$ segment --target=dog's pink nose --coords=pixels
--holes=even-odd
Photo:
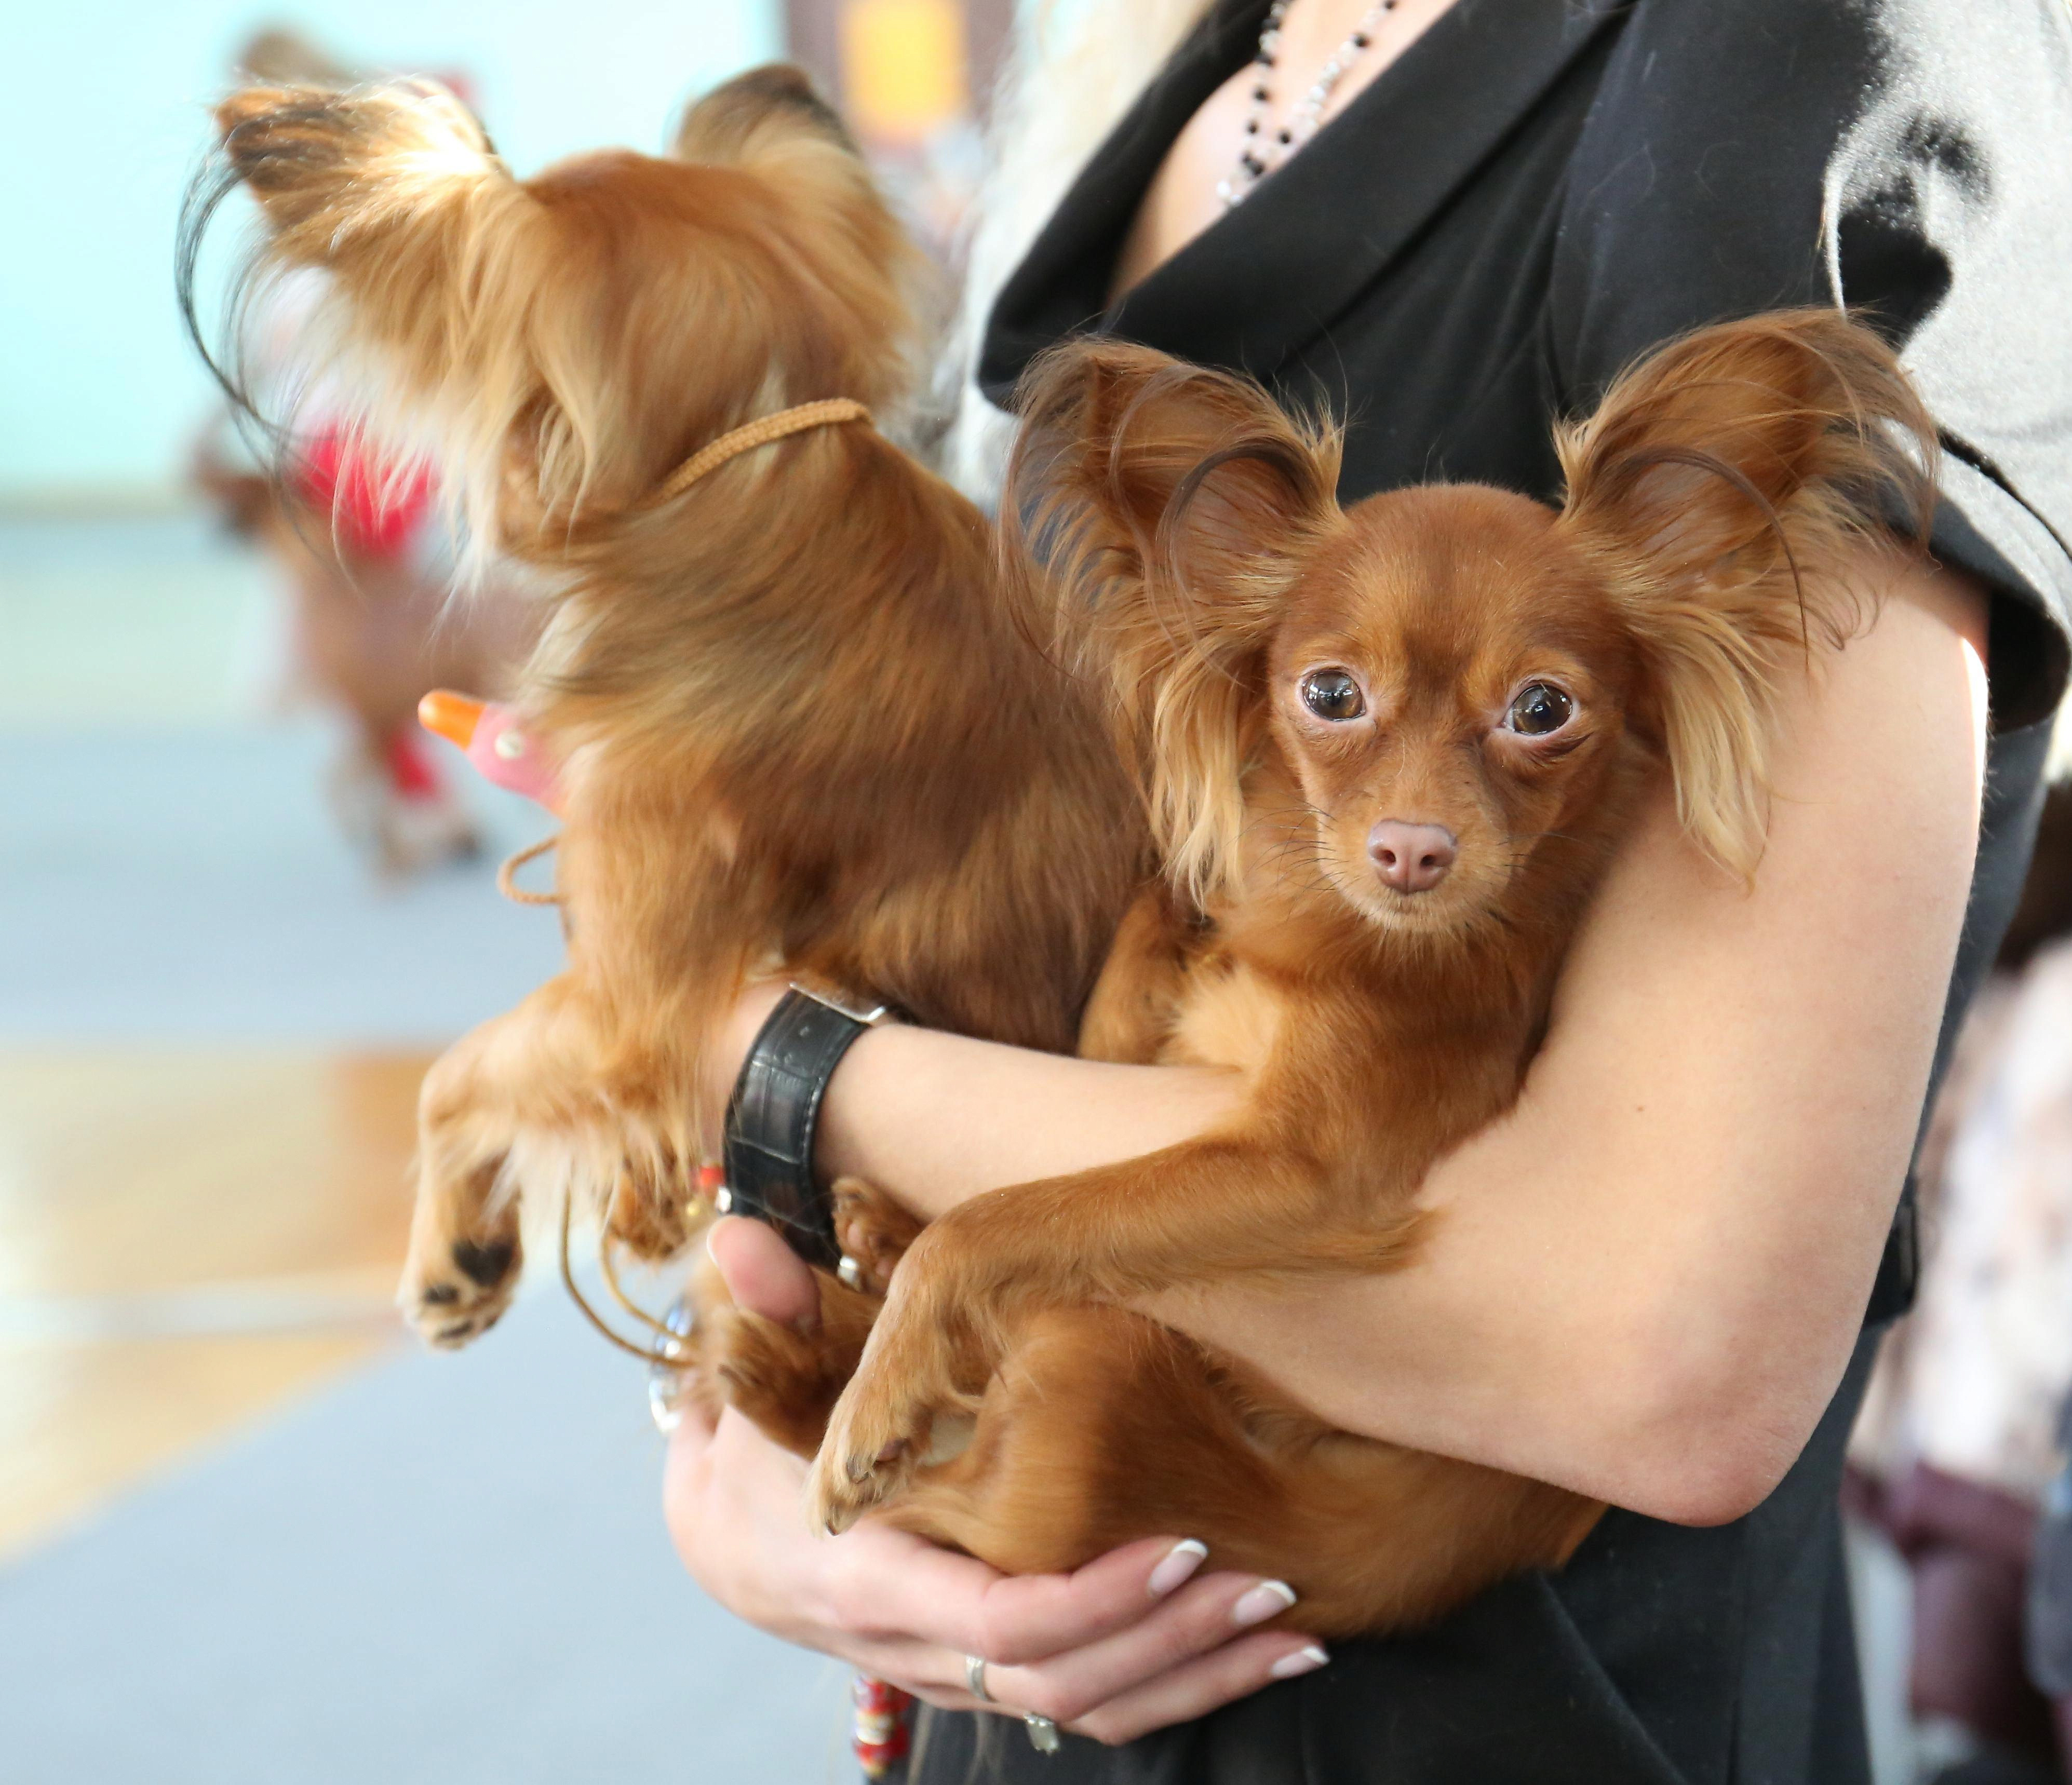
[[[1458,856],[1457,843],[1453,833],[1443,827],[1387,819],[1376,823],[1370,834],[1368,851],[1385,883],[1400,892],[1412,894],[1429,891],[1442,880]]]

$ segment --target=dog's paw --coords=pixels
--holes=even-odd
[[[920,1467],[939,1459],[935,1446],[939,1436],[952,1451],[968,1434],[968,1414],[976,1410],[976,1397],[962,1392],[957,1379],[958,1356],[943,1326],[911,1302],[888,1309],[871,1336],[860,1366],[836,1405],[808,1484],[809,1513],[820,1527],[833,1534],[846,1529],[870,1509],[896,1496]]]
[[[492,1327],[511,1303],[520,1277],[520,1248],[516,1232],[485,1241],[461,1237],[426,1250],[431,1255],[421,1258],[413,1250],[397,1298],[405,1317],[427,1343],[442,1348],[458,1348]]]
[[[853,1268],[853,1278],[845,1266],[844,1277],[856,1287],[882,1296],[888,1290],[894,1269],[922,1231],[922,1224],[880,1190],[860,1178],[843,1177],[832,1186],[832,1217],[839,1250]]]
[[[808,1481],[808,1513],[816,1525],[832,1536],[847,1530],[868,1512],[894,1496],[906,1483],[927,1443],[931,1426],[930,1411],[918,1401],[903,1395],[882,1396],[874,1392],[873,1373],[866,1364],[838,1401]]]

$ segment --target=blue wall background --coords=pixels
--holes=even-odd
[[[104,0],[100,5],[8,5],[0,31],[10,92],[0,114],[0,503],[14,510],[47,503],[150,501],[176,490],[191,433],[212,408],[212,388],[185,344],[171,301],[172,240],[180,192],[207,141],[206,105],[228,84],[230,58],[255,27],[276,23],[304,31],[352,65],[465,69],[498,146],[521,174],[573,150],[615,142],[654,148],[682,101],[741,68],[779,54],[782,27],[776,0],[360,0],[281,10],[202,0]]]

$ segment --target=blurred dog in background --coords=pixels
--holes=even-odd
[[[269,411],[293,408],[294,434],[278,455],[249,451],[229,412],[207,429],[193,454],[191,476],[226,527],[256,544],[275,568],[286,593],[287,675],[291,692],[310,696],[344,721],[347,737],[329,774],[331,803],[347,835],[384,876],[399,876],[476,854],[480,845],[467,802],[415,717],[419,697],[442,685],[493,698],[507,692],[536,631],[536,618],[508,576],[488,576],[461,600],[454,597],[454,545],[425,466],[385,454],[350,425],[348,403],[314,372],[318,347],[303,336],[319,293],[291,282],[273,289],[253,323],[246,375],[263,388]],[[269,29],[250,39],[236,60],[240,75],[342,92],[359,77],[314,44],[291,32]]]

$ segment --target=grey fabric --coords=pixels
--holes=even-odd
[[[493,884],[496,856],[551,832],[555,821],[534,805],[479,783],[462,765],[455,772],[485,831],[485,858],[401,885],[381,884],[352,854],[327,810],[323,790],[332,740],[320,724],[99,734],[0,734],[6,844],[0,886],[0,1042],[20,1046],[80,1042],[306,1042],[338,1047],[442,1046],[559,971],[564,951],[555,912],[507,904]]]
[[[846,1754],[846,1672],[754,1632],[703,1597],[674,1559],[658,1509],[662,1445],[648,1418],[641,1369],[582,1328],[557,1287],[524,1301],[497,1332],[458,1357],[406,1353],[121,1504],[97,1524],[0,1572],[0,1779],[14,1785],[577,1785],[606,1781],[796,1785],[856,1776]]]

